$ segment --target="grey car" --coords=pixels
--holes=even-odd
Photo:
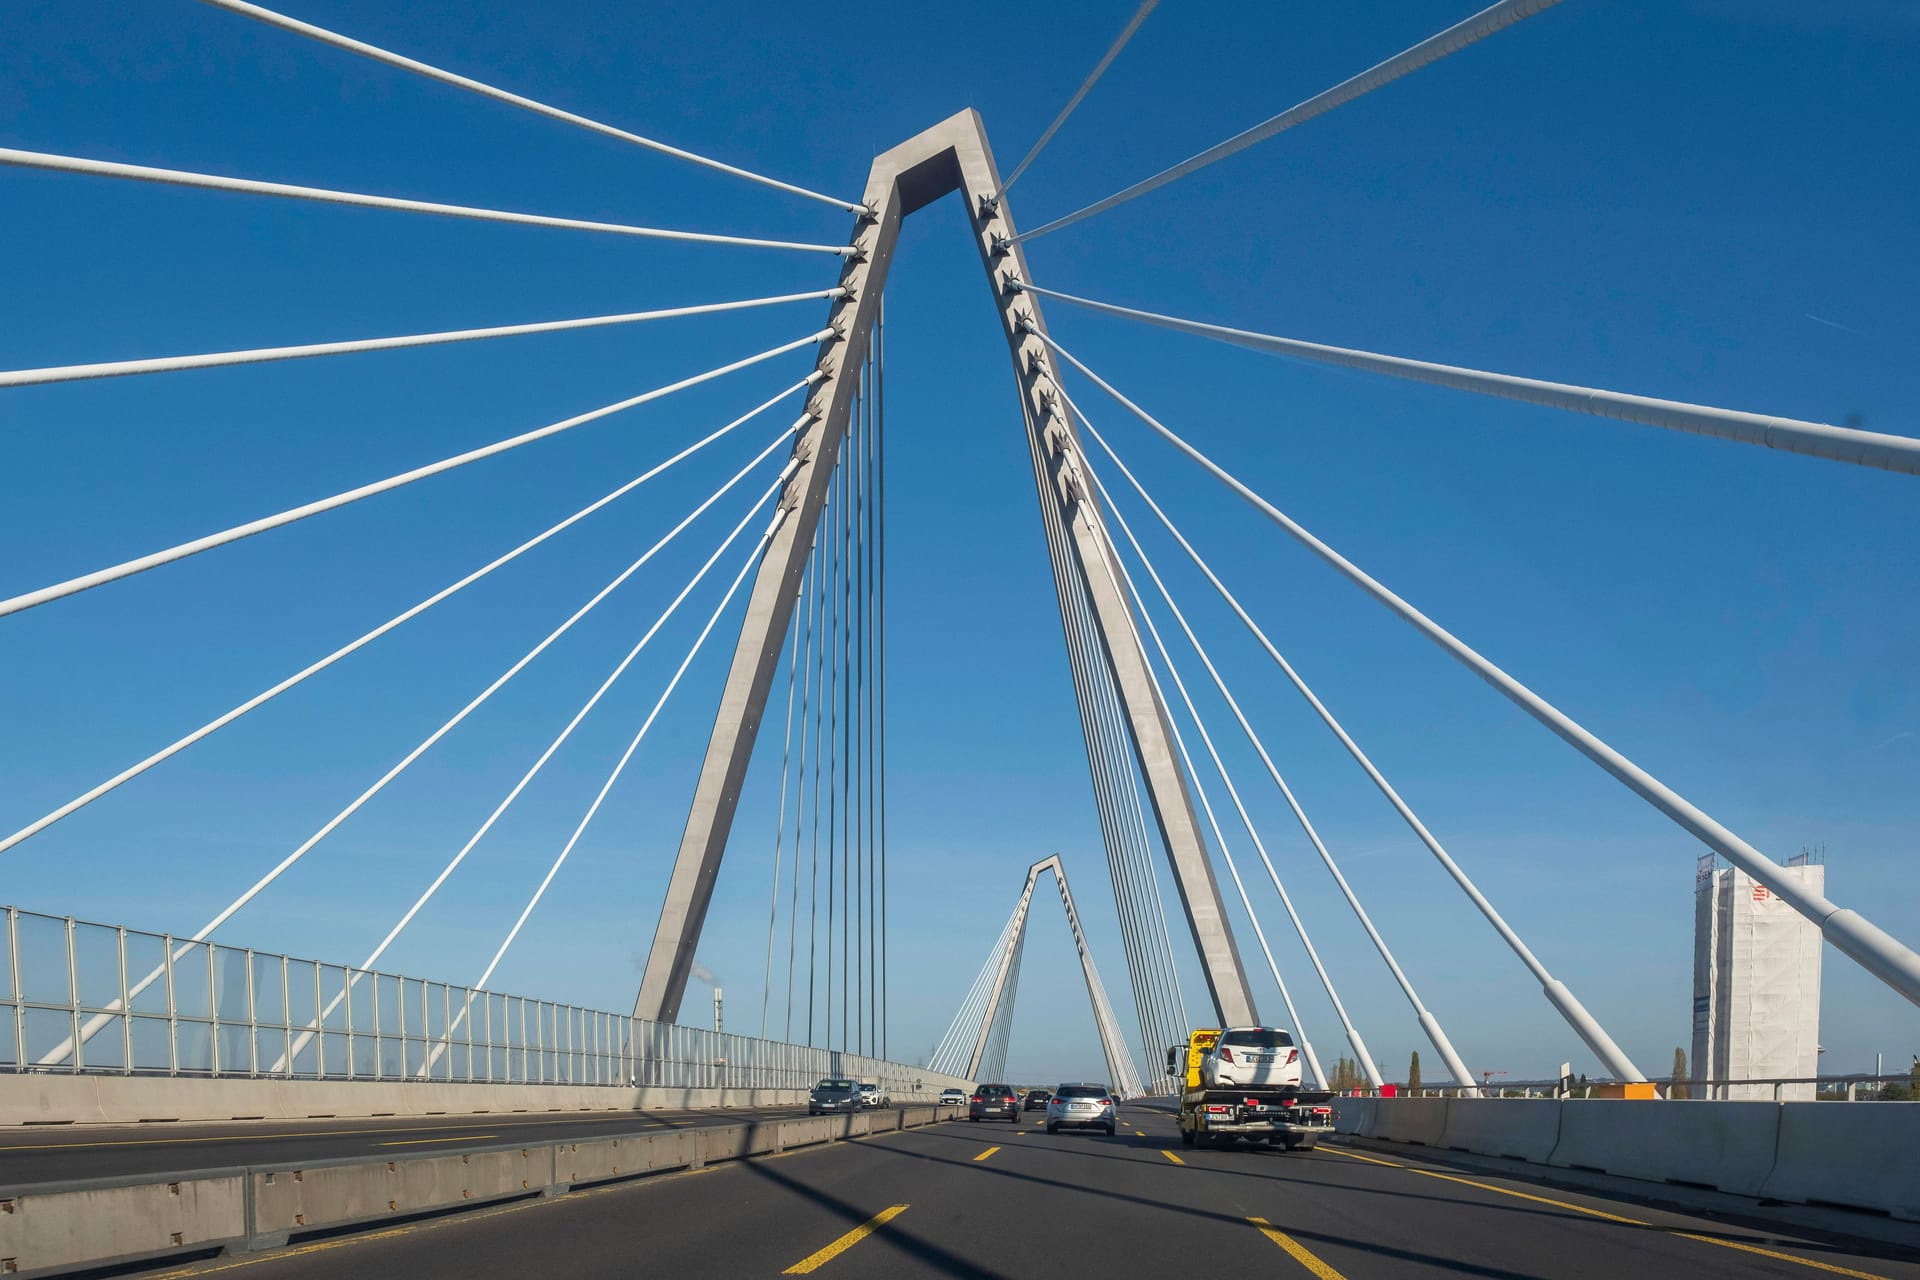
[[[1067,1127],[1103,1129],[1110,1137],[1117,1132],[1116,1096],[1103,1084],[1072,1083],[1059,1085],[1047,1105],[1046,1130],[1050,1134]]]
[[[820,1081],[810,1092],[808,1106],[810,1115],[849,1113],[863,1109],[861,1087],[857,1081],[845,1078],[828,1078]]]
[[[969,1105],[969,1119],[976,1122],[984,1119],[1003,1118],[1017,1125],[1021,1122],[1020,1101],[1010,1086],[1003,1084],[985,1084],[979,1086],[971,1097]]]

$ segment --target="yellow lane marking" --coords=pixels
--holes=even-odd
[[[1285,1233],[1274,1227],[1265,1218],[1249,1217],[1248,1221],[1309,1271],[1318,1280],[1346,1280],[1343,1275]]]
[[[1334,1148],[1322,1147],[1336,1154],[1493,1192],[1507,1196],[1550,1206],[1625,1225],[1644,1227],[1677,1237],[1793,1263],[1813,1269],[1863,1280],[1887,1280],[1880,1275],[1766,1249],[1754,1245],[1688,1232],[1567,1202],[1522,1192],[1479,1181],[1417,1168]]]
[[[1161,1148],[1161,1154],[1174,1164],[1184,1166],[1184,1160],[1169,1149]]]
[[[465,1142],[500,1136],[496,1133],[477,1134],[453,1136],[442,1139],[438,1138],[406,1140],[380,1143],[382,1147],[431,1144],[439,1142]]]
[[[1001,1149],[998,1145],[988,1148],[972,1158],[976,1162],[984,1161]]]
[[[1134,1131],[1135,1136],[1146,1136],[1142,1130],[1136,1129]]]
[[[790,1275],[810,1273],[869,1236],[908,1208],[908,1204],[895,1204],[882,1211],[863,1224],[846,1233],[831,1243],[785,1270],[782,1274]]]
[[[1407,1166],[1394,1162],[1363,1155],[1343,1149],[1331,1147],[1319,1147],[1321,1151],[1374,1164],[1395,1168],[1406,1168]]]
[[[1688,1239],[1797,1264],[1822,1271],[1863,1280],[1887,1280],[1876,1274],[1779,1252],[1744,1243],[1672,1230],[1672,1234]]]
[[[32,1144],[0,1144],[0,1155],[16,1152],[222,1143],[407,1133],[423,1133],[456,1127],[460,1118],[472,1122],[473,1117],[452,1117],[454,1123],[404,1127],[386,1127],[265,1133],[230,1134],[194,1137],[169,1137]],[[514,1128],[577,1124],[619,1124],[621,1113],[610,1112],[602,1116],[516,1121],[488,1118],[496,1127]],[[669,1127],[667,1122],[646,1122],[631,1126],[637,1128]]]

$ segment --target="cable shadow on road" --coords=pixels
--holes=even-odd
[[[1549,1221],[1673,1238],[1680,1232],[1731,1244],[1754,1244],[1753,1236],[1717,1228],[1715,1224],[1691,1222],[1683,1226],[1611,1221],[1574,1210],[1501,1199],[1481,1201],[1362,1185],[1336,1185],[1284,1172],[1279,1162],[1262,1172],[1229,1170],[1207,1165],[1165,1166],[1168,1177],[1211,1174],[1440,1205],[1456,1210],[1468,1208]],[[894,1157],[951,1165],[970,1165],[990,1176],[1140,1205],[1205,1220],[1245,1225],[1244,1218],[1128,1193],[1092,1187],[1080,1182],[1013,1170],[1003,1165],[976,1165],[971,1158],[910,1151],[899,1146],[871,1146]],[[1416,1251],[1398,1250],[1368,1239],[1286,1227],[1295,1236],[1403,1260],[1420,1261],[1461,1274],[1518,1280],[1533,1274],[1464,1263]],[[1892,1262],[1913,1262],[1913,1251],[1868,1241],[1828,1242],[1797,1235],[1791,1242],[1773,1236],[1774,1247],[1784,1246],[1810,1254],[1834,1254]],[[1371,1166],[1314,1161],[1321,1168],[1340,1168],[1361,1179],[1399,1174],[1423,1176],[1420,1170],[1399,1166]],[[1084,1146],[1064,1153],[1151,1169],[1157,1167],[1131,1156],[1100,1155]],[[1128,1145],[1166,1150],[1164,1143],[1134,1137]],[[931,1129],[919,1131],[919,1136],[966,1141]],[[1552,1280],[1551,1272],[1531,1280]],[[1760,1224],[1756,1230],[1779,1230]]]

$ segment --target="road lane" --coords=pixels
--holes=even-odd
[[[1118,1136],[951,1123],[658,1177],[306,1245],[277,1255],[216,1261],[178,1274],[221,1275],[244,1268],[249,1280],[339,1280],[370,1275],[406,1275],[412,1280],[565,1275],[571,1280],[627,1280],[639,1273],[751,1276],[806,1274],[837,1280],[1044,1277],[1120,1280],[1139,1274],[1241,1273],[1293,1280],[1617,1280],[1621,1277],[1867,1277],[1920,1280],[1920,1254],[1856,1241],[1825,1240],[1513,1177],[1469,1170],[1375,1146],[1327,1146],[1313,1153],[1180,1146],[1171,1116],[1129,1106]]]
[[[606,1111],[555,1113],[488,1113],[427,1117],[353,1118],[130,1126],[36,1127],[0,1130],[0,1189],[19,1190],[34,1184],[155,1173],[186,1173],[198,1170],[391,1154],[396,1147],[416,1155],[481,1141],[538,1143],[805,1115],[804,1106],[720,1111]]]

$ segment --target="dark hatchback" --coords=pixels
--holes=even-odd
[[[862,1109],[861,1091],[858,1082],[851,1079],[832,1078],[821,1080],[810,1092],[808,1105],[809,1115],[827,1114],[858,1111]]]
[[[991,1118],[1001,1118],[1017,1124],[1021,1118],[1021,1103],[1010,1086],[1003,1084],[988,1084],[978,1087],[971,1096],[969,1107],[969,1120],[974,1121]]]
[[[1027,1093],[1024,1100],[1023,1109],[1027,1111],[1045,1111],[1052,1096],[1047,1090],[1032,1090]]]

